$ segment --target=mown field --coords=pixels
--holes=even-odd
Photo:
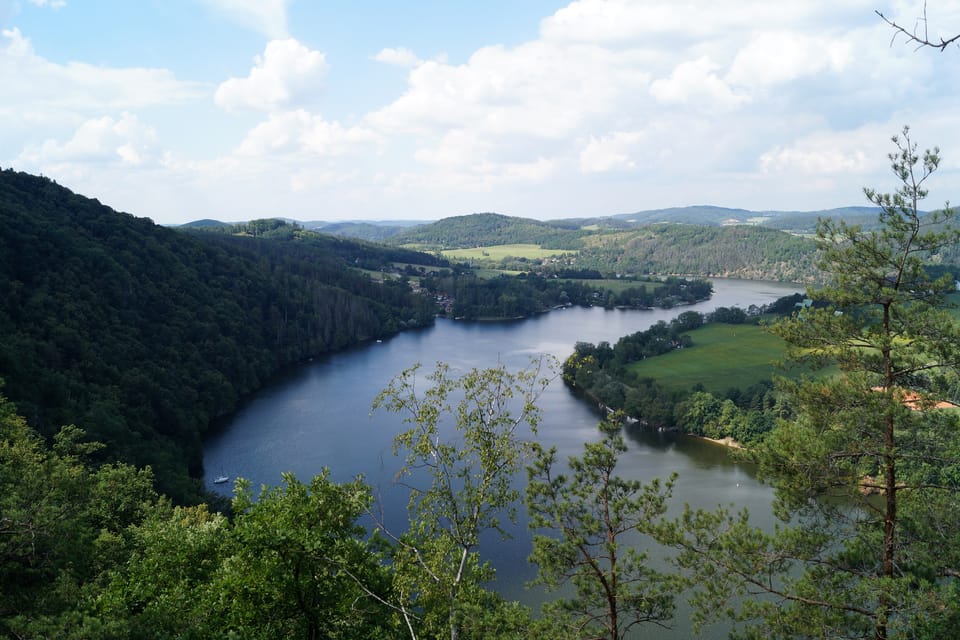
[[[553,249],[543,249],[537,244],[508,244],[504,245],[478,247],[466,249],[446,250],[441,253],[447,259],[460,261],[469,260],[499,261],[507,257],[537,259],[573,253],[576,251]]]
[[[568,281],[576,282],[596,288],[611,291],[617,295],[627,289],[645,286],[649,292],[656,292],[664,283],[654,280],[636,280],[614,279],[564,279]]]
[[[629,368],[640,376],[653,378],[666,387],[688,390],[699,382],[707,391],[722,396],[731,386],[743,389],[763,380],[769,380],[774,373],[785,374],[773,365],[782,358],[785,342],[756,325],[732,325],[716,323],[707,325],[690,333],[694,343],[691,347],[677,350],[632,364]]]

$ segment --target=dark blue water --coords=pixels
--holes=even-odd
[[[381,496],[387,523],[398,528],[404,520],[405,495],[392,482],[401,464],[392,454],[392,437],[403,427],[398,416],[382,412],[370,415],[371,402],[396,374],[418,362],[429,370],[440,360],[461,371],[504,364],[513,371],[528,366],[532,357],[548,354],[564,360],[578,341],[611,342],[689,309],[706,312],[718,306],[759,306],[800,290],[796,285],[720,279],[714,281],[715,294],[710,301],[674,310],[636,311],[570,308],[519,321],[496,323],[469,323],[440,319],[432,328],[402,333],[381,343],[372,343],[315,360],[274,381],[245,405],[205,447],[205,463],[210,483],[215,475],[243,476],[257,486],[281,482],[280,473],[288,470],[305,481],[327,466],[334,480],[345,481],[362,474]],[[628,428],[629,449],[620,462],[622,475],[643,480],[679,473],[673,503],[710,508],[719,504],[745,506],[762,521],[769,521],[771,490],[755,481],[749,468],[732,462],[723,447],[701,440]],[[537,436],[546,446],[556,445],[562,457],[580,454],[583,443],[598,438],[596,408],[578,398],[557,379],[539,400],[544,416]],[[483,553],[498,569],[497,588],[505,597],[531,600],[523,585],[536,573],[526,560],[531,544],[521,528],[512,542],[489,541]],[[682,620],[674,633],[644,629],[646,637],[678,638],[687,636]],[[232,482],[210,486],[213,490],[230,493]]]

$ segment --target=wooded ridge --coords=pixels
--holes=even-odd
[[[161,490],[182,502],[200,500],[201,441],[212,420],[233,410],[239,399],[255,390],[284,366],[361,341],[387,336],[405,327],[431,324],[435,305],[399,281],[375,281],[354,267],[381,268],[401,259],[433,266],[442,263],[434,256],[319,235],[280,222],[256,237],[206,231],[178,231],[159,226],[147,219],[117,212],[43,178],[7,170],[0,173],[0,335],[0,379],[5,380],[5,392],[31,424],[49,437],[63,424],[73,423],[109,446],[99,455],[153,468]]]

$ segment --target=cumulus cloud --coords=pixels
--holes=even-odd
[[[456,167],[444,166],[433,167],[427,172],[404,172],[397,175],[389,181],[389,190],[397,192],[444,194],[467,192],[486,192],[495,189],[542,183],[557,173],[558,161],[541,156],[525,162],[494,162],[484,159],[460,162]]]
[[[789,144],[775,146],[762,154],[759,159],[759,168],[763,174],[777,174],[815,176],[835,176],[857,174],[874,171],[880,171],[887,166],[886,156],[888,149],[891,125],[884,123],[872,123],[866,126],[844,132],[816,131],[800,136]]]
[[[284,38],[288,35],[287,26],[287,7],[290,0],[202,0],[205,4],[222,13],[230,19],[243,26],[274,39]]]
[[[124,113],[118,118],[107,116],[90,119],[81,124],[67,141],[62,142],[52,139],[47,140],[40,145],[28,146],[18,159],[18,163],[41,169],[52,166],[81,163],[86,164],[117,164],[133,166],[140,166],[155,160],[160,156],[155,129],[142,123],[134,114]]]
[[[592,136],[579,154],[579,165],[582,172],[587,173],[597,173],[618,170],[628,170],[636,167],[636,163],[632,158],[633,153],[644,138],[643,132],[616,132],[599,138]]]
[[[255,64],[246,78],[229,78],[217,88],[214,98],[217,105],[228,110],[244,108],[267,111],[308,104],[318,96],[328,67],[323,53],[309,49],[295,39],[272,40],[267,44],[263,54],[255,57]]]
[[[361,148],[368,149],[382,143],[382,137],[365,127],[346,127],[337,122],[330,122],[317,115],[310,114],[305,109],[277,114],[271,114],[268,120],[258,125],[249,132],[239,147],[238,154],[242,156],[266,156],[303,153],[315,156],[339,156]]]
[[[749,97],[737,93],[715,72],[721,67],[706,56],[696,60],[683,62],[676,67],[668,78],[658,79],[650,85],[650,94],[663,104],[686,104],[698,106],[710,110],[717,108],[723,109],[735,107],[749,101]]]
[[[867,155],[860,150],[822,149],[807,149],[794,147],[776,149],[761,155],[760,164],[762,169],[765,173],[776,172],[799,172],[805,174],[825,174],[863,170],[867,164]]]
[[[726,77],[729,82],[743,86],[780,84],[824,71],[841,72],[853,61],[853,45],[848,41],[781,31],[759,33],[736,56]]]
[[[415,66],[421,62],[414,52],[407,48],[400,47],[398,48],[384,48],[373,57],[374,60],[387,64],[404,67],[411,67]]]
[[[179,81],[172,72],[167,69],[102,67],[79,62],[60,64],[51,62],[36,54],[30,40],[22,35],[18,28],[0,31],[0,84],[3,88],[3,100],[0,106],[0,114],[7,110],[41,112],[50,109],[61,111],[102,111],[106,109],[127,109],[159,104],[179,103],[198,97],[204,90],[201,84]]]
[[[436,146],[418,149],[414,155],[415,159],[425,164],[448,168],[469,166],[488,156],[491,152],[493,145],[492,141],[472,132],[458,129],[447,132]]]
[[[500,135],[520,134],[544,138],[557,138],[568,135],[589,118],[618,108],[618,98],[645,85],[649,75],[617,53],[594,47],[566,48],[539,42],[530,42],[514,48],[499,46],[484,47],[475,52],[465,64],[456,65],[435,61],[424,62],[410,72],[407,91],[391,104],[368,116],[374,126],[393,131],[429,131],[464,128],[487,134]]]

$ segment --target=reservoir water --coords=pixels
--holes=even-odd
[[[398,527],[404,520],[405,495],[392,481],[401,464],[392,452],[392,438],[402,427],[399,416],[382,412],[370,413],[372,401],[394,376],[417,362],[430,371],[439,360],[460,371],[503,364],[513,371],[528,366],[532,357],[547,353],[562,360],[572,353],[575,342],[611,342],[690,309],[707,312],[719,306],[761,305],[803,289],[797,285],[739,280],[715,279],[712,299],[689,307],[667,310],[634,311],[571,307],[516,322],[472,323],[439,319],[431,328],[404,332],[382,342],[368,344],[317,359],[279,377],[249,400],[206,444],[204,457],[209,489],[229,494],[233,483],[212,485],[215,475],[249,478],[254,487],[281,483],[280,473],[289,471],[305,482],[326,466],[334,480],[347,481],[361,473],[379,496],[388,525]],[[754,479],[750,467],[732,462],[725,448],[699,439],[648,431],[634,426],[626,428],[629,449],[619,462],[622,475],[643,480],[679,473],[672,504],[709,508],[722,504],[748,508],[759,523],[770,522],[771,490]],[[582,453],[582,443],[599,438],[597,408],[574,395],[558,378],[538,401],[544,415],[537,437],[546,446],[557,446],[561,459]],[[484,540],[483,555],[497,567],[496,589],[508,598],[532,602],[543,596],[523,588],[536,572],[527,560],[531,544],[521,521],[513,541]],[[643,638],[684,638],[689,632],[681,611],[676,629],[643,628]]]

